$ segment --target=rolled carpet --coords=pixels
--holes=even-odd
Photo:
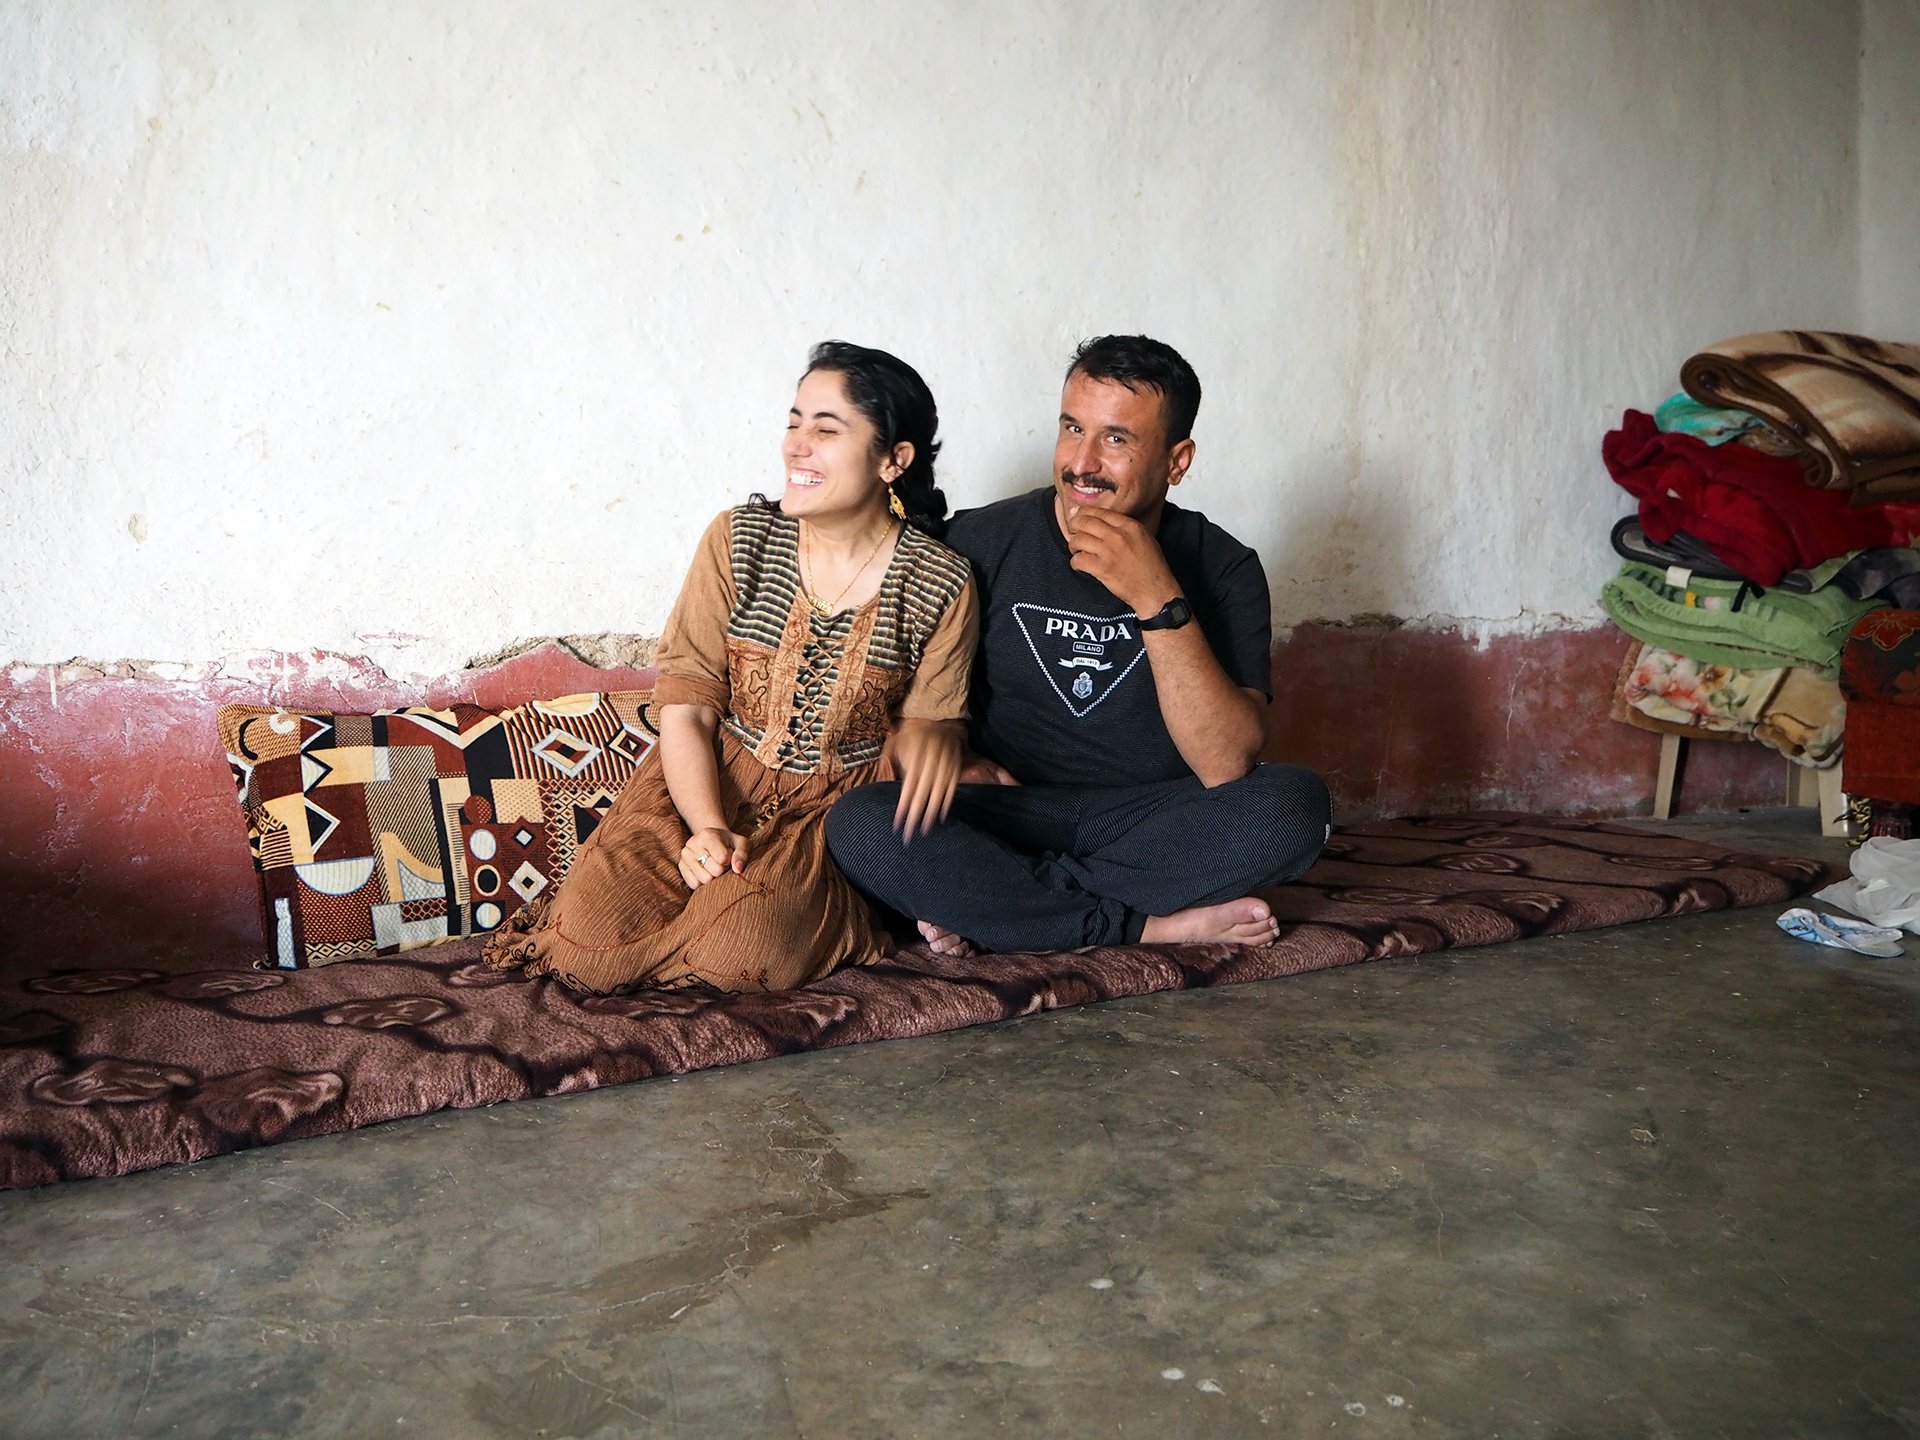
[[[1747,410],[1764,418],[1775,430],[1798,443],[1810,485],[1851,492],[1854,504],[1920,498],[1920,346],[1893,343],[1837,332],[1786,330],[1751,334],[1720,341],[1689,358],[1681,368],[1683,390],[1703,405]]]

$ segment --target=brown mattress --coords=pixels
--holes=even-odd
[[[52,948],[0,973],[0,1189],[117,1174],[434,1111],[565,1092],[871,1040],[910,1037],[1121,996],[1267,979],[1364,961],[1791,899],[1828,878],[1818,861],[1746,854],[1606,823],[1522,816],[1419,817],[1337,830],[1320,864],[1300,882],[1270,892],[1282,933],[1270,946],[1139,946],[945,960],[916,947],[869,968],[844,971],[796,992],[744,995],[657,993],[590,999],[556,984],[480,969],[475,941],[293,973],[151,961],[72,967]]]

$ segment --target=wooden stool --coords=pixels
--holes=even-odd
[[[1843,791],[1842,763],[1816,770],[1787,761],[1787,804],[1818,809],[1822,835],[1837,836],[1846,834],[1846,801]],[[1661,819],[1671,818],[1674,798],[1682,769],[1687,738],[1667,732],[1662,738],[1653,817]]]

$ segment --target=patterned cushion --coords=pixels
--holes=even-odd
[[[579,694],[497,710],[467,704],[350,714],[235,705],[221,708],[217,723],[248,820],[250,846],[260,879],[267,957],[260,968],[298,968],[391,954],[497,928],[516,910],[561,882],[579,843],[592,833],[656,738],[647,712],[651,691]]]
[[[1884,609],[1863,616],[1853,627],[1842,656],[1841,685],[1848,699],[1920,707],[1920,611]]]

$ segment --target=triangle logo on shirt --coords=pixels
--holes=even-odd
[[[1114,616],[1095,616],[1018,601],[1010,607],[1030,650],[1054,691],[1075,717],[1083,717],[1104,700],[1146,655],[1136,616],[1128,610]]]

